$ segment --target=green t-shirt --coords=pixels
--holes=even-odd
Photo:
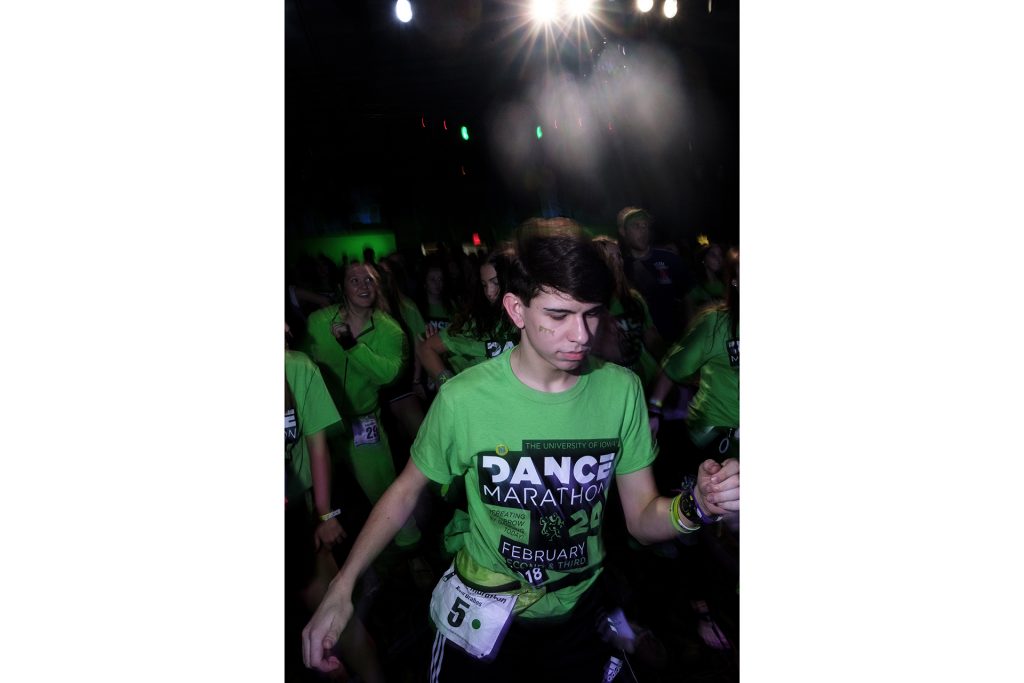
[[[634,472],[650,465],[655,457],[639,378],[625,368],[595,359],[570,390],[549,394],[527,387],[512,372],[508,353],[458,374],[441,387],[411,449],[412,460],[428,478],[443,485],[464,474],[470,524],[464,551],[483,569],[537,587],[600,566],[604,556],[601,526],[613,475]],[[597,572],[579,584],[547,593],[520,615],[523,619],[565,615],[596,578]]]
[[[461,334],[451,333],[448,328],[440,330],[439,335],[442,342],[449,353],[448,362],[457,374],[489,358],[497,357],[514,348],[516,341],[513,336],[514,332],[508,329],[500,329],[485,338]]]
[[[451,311],[442,304],[434,304],[428,302],[426,315],[424,317],[426,325],[435,328],[438,332],[445,329],[451,324]]]
[[[307,355],[296,351],[285,351],[285,378],[294,400],[294,408],[285,410],[285,440],[286,496],[291,503],[297,504],[304,498],[305,492],[313,488],[309,454],[305,438],[323,430],[336,423],[341,419],[324,383],[319,369]]]
[[[696,309],[706,305],[712,302],[724,299],[726,293],[724,284],[718,280],[711,280],[705,283],[699,283],[693,286],[686,295],[687,300],[692,308]]]
[[[699,387],[689,406],[688,424],[691,430],[707,427],[739,427],[739,339],[731,337],[731,328],[728,311],[722,305],[705,311],[695,318],[679,341],[670,348],[662,362],[662,367],[667,376],[675,382],[680,382],[695,373],[700,372]]]
[[[309,316],[307,326],[309,337],[309,354],[320,367],[325,383],[342,415],[350,417],[372,413],[378,408],[378,390],[396,380],[409,357],[408,342],[399,324],[386,313],[374,311],[366,326],[357,338],[357,344],[346,352],[331,333],[332,321],[344,319],[336,304],[319,310]]]

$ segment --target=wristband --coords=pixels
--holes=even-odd
[[[647,409],[649,416],[661,416],[663,407],[663,401],[658,399],[652,399],[654,398],[648,400],[648,404]]]
[[[320,522],[325,522],[338,516],[342,513],[340,509],[336,509],[330,512],[319,516]]]
[[[683,497],[686,495],[684,491],[673,498],[670,507],[670,519],[674,529],[678,532],[684,534],[692,533],[701,529],[699,524],[693,527],[688,526],[682,521],[684,517],[680,512],[681,505],[683,504]]]
[[[695,478],[689,475],[683,478],[681,489],[680,502],[678,508],[681,515],[694,525],[700,526],[703,520],[696,510],[697,506],[693,494],[693,490],[695,486]]]
[[[696,484],[691,489],[691,496],[693,500],[695,509],[699,519],[702,524],[709,524],[717,522],[722,519],[722,515],[711,515],[703,511],[695,494]]]
[[[452,373],[445,369],[437,376],[436,381],[436,385],[440,386],[453,377]]]

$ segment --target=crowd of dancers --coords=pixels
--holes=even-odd
[[[417,681],[515,681],[686,680],[735,680],[738,643],[739,433],[739,251],[713,243],[656,246],[650,212],[629,206],[617,215],[617,237],[593,236],[570,219],[532,219],[486,256],[442,251],[418,259],[399,253],[336,264],[325,256],[304,258],[287,276],[285,358],[286,680]]]

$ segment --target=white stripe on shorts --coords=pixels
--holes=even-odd
[[[440,674],[443,658],[444,650],[446,639],[439,630],[435,636],[433,645],[432,654],[429,677],[430,683],[437,683]]]

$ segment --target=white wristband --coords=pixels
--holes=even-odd
[[[325,522],[338,516],[342,513],[340,509],[336,509],[319,517],[321,522]]]

